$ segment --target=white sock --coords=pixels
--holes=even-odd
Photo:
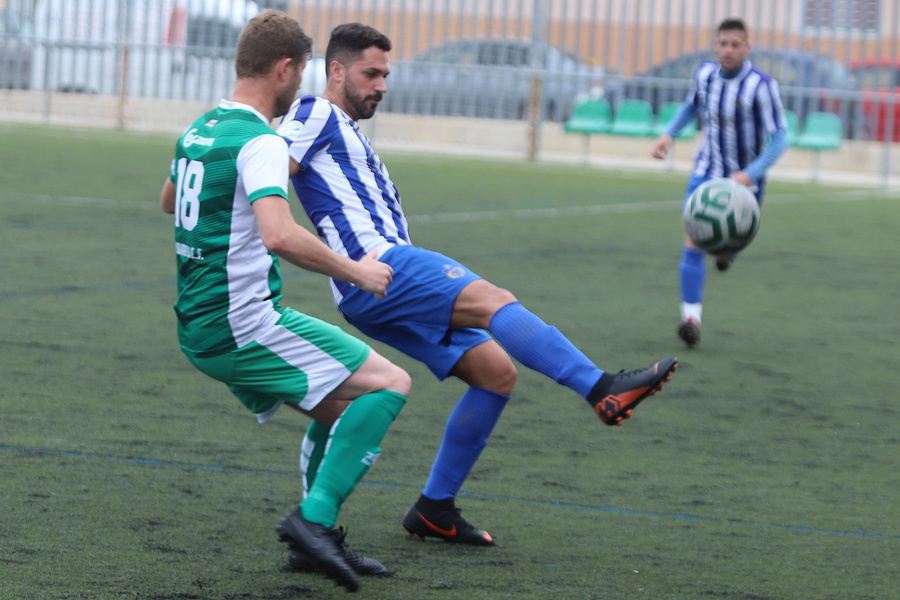
[[[702,303],[692,303],[682,302],[681,315],[682,313],[682,322],[690,319],[695,321],[699,324],[701,321],[702,307]]]

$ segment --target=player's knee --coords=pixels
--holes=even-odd
[[[496,303],[501,307],[505,306],[512,303],[518,302],[517,298],[516,298],[512,292],[503,288],[496,288],[495,297]]]
[[[511,359],[494,365],[488,375],[490,379],[490,385],[483,386],[498,393],[509,396],[512,392],[517,382],[518,374],[516,368]]]
[[[488,340],[465,352],[450,373],[470,386],[489,390],[506,395],[510,395],[517,381],[517,370],[509,355],[495,340]]]
[[[369,356],[360,368],[354,375],[360,377],[358,384],[363,386],[370,391],[381,390],[393,391],[408,398],[411,388],[411,376],[403,369],[371,349]]]
[[[412,383],[410,375],[402,368],[390,362],[390,367],[384,374],[386,380],[384,389],[396,392],[404,396],[408,397],[410,393]]]

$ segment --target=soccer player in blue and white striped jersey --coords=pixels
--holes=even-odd
[[[767,171],[787,149],[786,120],[776,81],[748,60],[750,45],[746,26],[741,19],[725,19],[718,27],[714,46],[718,61],[703,61],[694,70],[692,87],[681,107],[652,148],[652,156],[661,159],[666,156],[674,138],[681,129],[699,116],[702,120],[704,139],[695,156],[695,166],[684,196],[685,202],[692,191],[702,183],[713,178],[729,177],[751,188],[760,204],[764,195]],[[682,301],[681,320],[677,333],[689,347],[699,342],[703,294],[706,276],[705,252],[696,247],[687,236],[679,266]],[[716,259],[717,270],[726,271],[730,266],[735,256],[719,255]]]
[[[393,267],[393,279],[385,298],[379,299],[339,280],[331,281],[336,304],[349,322],[367,335],[388,344],[422,362],[441,380],[453,375],[468,384],[448,420],[441,445],[421,497],[403,518],[403,526],[411,535],[436,537],[452,542],[477,545],[493,545],[493,537],[462,519],[454,501],[513,391],[518,375],[510,357],[566,386],[587,400],[603,423],[618,425],[640,401],[659,390],[678,366],[675,358],[666,358],[648,368],[616,374],[601,370],[559,331],[522,306],[511,292],[493,285],[453,259],[412,244],[397,188],[356,122],[372,117],[387,88],[391,42],[386,36],[368,26],[352,23],[335,27],[326,51],[327,83],[322,97],[304,97],[296,101],[278,129],[290,146],[292,180],[298,196],[321,237],[332,249],[356,260],[371,254]],[[316,477],[316,464],[327,441],[328,430],[314,422],[306,436],[302,461],[306,481]]]

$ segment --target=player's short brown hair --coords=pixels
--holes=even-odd
[[[313,41],[305,33],[298,22],[284,12],[273,10],[267,10],[251,18],[243,28],[237,43],[235,58],[235,70],[238,78],[257,77],[267,74],[278,60],[286,57],[297,63],[310,57]]]

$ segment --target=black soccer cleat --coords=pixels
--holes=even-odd
[[[677,330],[677,334],[689,347],[693,347],[700,342],[700,324],[694,319],[688,318],[681,322]]]
[[[402,524],[409,534],[410,538],[423,539],[427,537],[434,537],[455,543],[486,546],[494,545],[494,539],[486,532],[478,529],[472,525],[461,516],[461,510],[455,507],[448,510],[427,514],[421,511],[417,504],[411,507],[404,516]]]
[[[337,540],[345,561],[358,575],[373,576],[388,576],[389,572],[385,566],[377,560],[363,556],[354,552],[348,548],[344,540],[347,532],[342,527],[338,529],[339,533]],[[302,550],[291,547],[289,554],[289,563],[292,570],[296,572],[325,573],[323,565],[314,557]]]
[[[587,397],[588,402],[592,405],[599,418],[608,425],[620,425],[622,420],[630,418],[632,411],[641,401],[659,391],[665,383],[670,380],[672,375],[677,368],[677,358],[670,357],[660,361],[648,368],[626,372],[622,371],[612,376],[612,381],[601,388],[600,381],[594,388]]]
[[[307,521],[303,516],[298,506],[285,516],[276,528],[281,540],[289,544],[291,549],[300,551],[313,558],[320,564],[323,572],[338,584],[343,585],[349,592],[355,592],[359,587],[359,583],[356,573],[346,561],[338,539],[340,535],[337,530]]]

